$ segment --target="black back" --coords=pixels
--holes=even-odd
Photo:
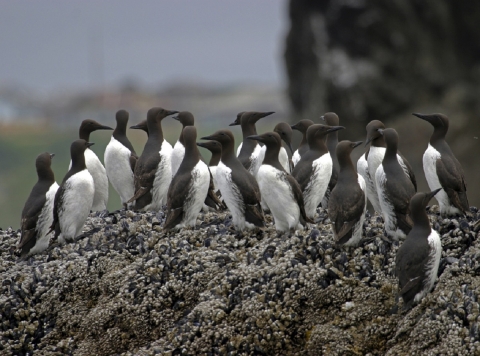
[[[310,180],[312,172],[312,165],[314,161],[323,155],[329,153],[325,143],[325,138],[327,134],[336,130],[342,129],[344,128],[339,126],[333,127],[319,124],[315,124],[308,127],[307,132],[307,141],[309,148],[307,152],[302,156],[300,160],[294,168],[292,172],[292,175],[300,185],[303,191],[304,191]]]
[[[441,185],[447,194],[452,204],[458,209],[464,213],[469,212],[469,205],[466,190],[466,184],[464,172],[462,166],[453,153],[445,139],[449,125],[449,120],[444,114],[435,114],[427,115],[414,113],[413,115],[431,123],[434,128],[434,131],[430,139],[430,144],[440,153],[441,157],[436,163],[437,174]]]
[[[410,202],[410,209],[413,222],[413,226],[403,243],[397,251],[396,260],[396,274],[399,280],[399,293],[402,297],[406,306],[412,305],[415,295],[422,290],[426,276],[425,271],[425,266],[429,263],[430,247],[428,243],[428,237],[432,231],[425,208],[430,200],[440,189],[428,193],[416,193],[412,198]]]
[[[21,249],[21,253],[22,257],[25,256],[36,243],[36,227],[38,218],[46,202],[46,194],[50,188],[55,182],[54,174],[51,168],[51,160],[54,155],[46,152],[39,155],[36,159],[36,168],[38,179],[37,183],[34,186],[26,202],[22,211],[21,222],[21,240],[19,241],[18,248]]]
[[[397,158],[398,136],[396,130],[389,128],[384,130],[379,131],[384,137],[387,146],[384,158],[382,164],[386,177],[386,190],[390,200],[393,205],[395,213],[397,217],[397,224],[406,234],[411,230],[411,221],[409,217],[409,203],[411,198],[415,193],[415,188],[410,179],[405,174]]]
[[[358,182],[358,175],[351,159],[350,155],[354,148],[360,145],[362,142],[341,141],[337,146],[336,150],[336,154],[339,164],[339,170],[337,182],[331,193],[328,203],[328,215],[334,226],[337,236],[337,243],[342,244],[347,243],[352,236],[354,226],[359,220],[364,212],[365,202],[365,193],[361,188]]]
[[[154,107],[149,110],[147,114],[147,124],[149,135],[143,151],[136,164],[134,173],[135,195],[135,210],[141,209],[151,203],[152,199],[152,194],[151,190],[155,179],[156,172],[161,160],[160,153],[164,139],[161,122],[164,118],[177,112],[164,109],[160,107]]]
[[[58,212],[59,214],[60,209],[63,209],[63,201],[66,187],[68,179],[74,175],[86,169],[85,158],[84,154],[86,149],[94,144],[81,139],[72,142],[70,150],[71,156],[71,160],[72,164],[70,169],[65,176],[59,188],[56,193],[54,201],[54,212],[53,210],[54,217],[53,222],[51,226],[51,230],[55,229],[55,238],[57,238],[60,232],[59,219]]]
[[[168,190],[167,199],[167,216],[164,228],[169,229],[173,228],[182,221],[184,214],[183,207],[191,198],[189,194],[193,181],[192,170],[197,165],[200,160],[200,155],[196,143],[197,134],[195,126],[187,126],[182,131],[184,139],[185,153],[184,159],[182,161],[177,172],[173,178]]]
[[[227,130],[219,130],[212,135],[202,138],[202,139],[219,141],[222,146],[222,153],[221,160],[231,171],[232,182],[238,187],[245,207],[245,217],[246,221],[255,225],[263,227],[264,225],[264,218],[260,204],[261,196],[257,181],[246,169],[235,155],[234,150],[234,137],[231,131]]]

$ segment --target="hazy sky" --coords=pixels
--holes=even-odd
[[[251,82],[281,84],[285,79],[283,62],[284,38],[288,25],[287,0],[144,0],[133,1],[121,0],[32,0],[24,1],[0,0],[0,86],[6,84],[22,84],[38,90],[47,91],[104,84],[114,86],[129,77],[148,85],[157,86],[177,80],[195,80],[218,83]]]

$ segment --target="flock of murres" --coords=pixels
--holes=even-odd
[[[193,115],[187,111],[178,112],[155,107],[148,111],[146,120],[129,128],[143,130],[149,135],[141,155],[137,155],[126,135],[129,113],[123,109],[116,112],[116,127],[104,155],[105,167],[91,149],[90,134],[97,130],[114,130],[93,120],[83,120],[79,130],[79,139],[71,143],[71,165],[60,186],[56,182],[51,166],[52,153],[41,153],[36,160],[38,179],[23,209],[21,221],[21,235],[17,251],[21,260],[47,249],[52,235],[58,243],[73,242],[81,233],[89,212],[106,210],[109,181],[119,195],[124,208],[139,211],[157,211],[167,205],[164,230],[194,227],[201,209],[229,209],[234,228],[238,230],[265,228],[264,211],[271,213],[278,233],[290,233],[313,224],[318,205],[327,209],[335,240],[338,245],[357,246],[361,239],[368,198],[376,212],[383,216],[386,237],[404,240],[396,255],[396,274],[399,280],[399,292],[406,306],[416,305],[431,289],[436,279],[442,248],[438,233],[431,228],[425,208],[433,196],[437,198],[442,215],[470,215],[463,169],[445,140],[449,124],[448,118],[442,114],[412,114],[430,123],[435,128],[423,157],[424,172],[431,192],[417,193],[415,176],[408,162],[398,151],[398,134],[394,128],[386,128],[380,120],[368,122],[365,146],[371,145],[357,162],[357,170],[349,154],[364,142],[338,141],[339,117],[331,112],[321,116],[322,124],[304,119],[293,125],[282,122],[277,124],[272,131],[257,135],[255,123],[274,112],[240,112],[231,126],[241,125],[243,140],[235,152],[234,136],[229,129],[221,129],[198,142]],[[184,126],[174,148],[163,138],[162,120],[172,115]],[[290,145],[294,129],[302,134],[301,143],[295,152]],[[202,161],[198,146],[208,149],[212,155],[208,166]],[[292,153],[290,160],[282,140]]]

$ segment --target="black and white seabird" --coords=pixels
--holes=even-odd
[[[143,151],[136,164],[134,175],[135,194],[127,203],[135,201],[134,209],[146,211],[151,210],[155,211],[159,210],[166,201],[168,189],[172,179],[171,168],[171,155],[173,148],[164,138],[161,122],[166,117],[179,112],[164,109],[160,107],[154,107],[148,111],[147,116],[148,138]]]
[[[303,193],[305,204],[305,210],[308,217],[313,220],[317,207],[323,198],[329,182],[332,171],[332,160],[325,143],[325,137],[328,133],[345,128],[337,125],[333,127],[319,124],[313,124],[307,130],[307,141],[309,149],[301,158],[292,171],[292,175],[300,185]]]
[[[465,176],[461,165],[454,155],[445,139],[449,125],[449,120],[444,114],[432,114],[428,115],[415,113],[413,115],[428,122],[435,128],[429,142],[428,147],[423,156],[423,165],[426,179],[431,190],[435,190],[439,188],[444,188],[435,197],[439,203],[440,211],[443,215],[469,214],[469,205],[466,192],[466,187]]]
[[[51,168],[51,160],[54,155],[46,152],[39,155],[36,159],[36,168],[38,179],[31,192],[23,208],[21,219],[21,237],[17,247],[20,254],[20,259],[24,259],[29,256],[43,251],[48,248],[49,240],[48,233],[53,221],[53,208],[55,195],[59,187],[55,180],[54,174]]]
[[[89,213],[94,200],[95,190],[94,180],[86,166],[86,158],[85,151],[94,144],[81,139],[73,142],[70,149],[71,155],[71,167],[64,178],[59,188],[56,193],[54,201],[53,220],[50,231],[55,230],[55,237],[59,243],[72,242],[81,232]]]
[[[110,141],[106,148],[104,156],[105,167],[108,178],[113,187],[120,197],[122,203],[127,209],[127,202],[134,194],[134,183],[133,174],[138,157],[131,143],[127,137],[126,132],[129,114],[126,110],[119,110],[116,114],[116,127],[113,133]]]
[[[197,142],[197,146],[199,146],[208,149],[211,153],[211,157],[209,162],[208,167],[212,175],[214,185],[215,189],[218,189],[218,185],[216,181],[216,170],[221,158],[222,148],[221,144],[217,141],[211,140],[212,141],[201,142]]]
[[[259,120],[274,113],[275,112],[244,112],[239,119],[237,114],[237,119],[228,126],[235,126],[240,124],[242,129],[243,141],[237,150],[238,159],[247,170],[255,176],[263,159],[261,147],[255,140],[250,140],[246,137],[253,135],[257,135],[255,124]]]
[[[289,148],[291,153],[293,154],[293,150],[291,145],[291,141],[293,133],[290,125],[284,122],[280,122],[275,126],[273,131],[279,134],[282,140]],[[291,173],[292,167],[289,157],[285,148],[281,144],[278,158],[280,163],[287,173]],[[265,156],[266,146],[262,147],[263,152],[262,154],[263,158]]]
[[[410,209],[413,222],[413,227],[403,243],[398,250],[396,256],[396,275],[399,280],[399,292],[404,302],[404,307],[407,309],[419,302],[432,288],[436,280],[440,261],[442,248],[440,238],[437,232],[431,228],[428,217],[426,213],[426,207],[431,198],[441,190],[440,188],[428,193],[416,193],[412,198],[410,202]]]
[[[366,185],[362,176],[356,172],[350,155],[354,148],[360,145],[362,142],[341,141],[336,148],[336,154],[339,164],[339,170],[337,182],[331,193],[328,203],[328,215],[332,223],[332,227],[336,243],[345,246],[356,246],[362,238],[362,233],[367,203],[366,190]]]
[[[143,131],[149,136],[149,133],[147,124],[147,120],[144,120],[139,123],[135,125],[131,126],[130,125],[130,129],[142,130]]]
[[[337,181],[339,169],[339,164],[336,153],[336,150],[338,142],[338,131],[334,131],[327,135],[326,140],[326,144],[332,159],[332,174],[326,191],[321,203],[323,208],[327,208],[329,197],[331,192],[335,186]],[[320,117],[328,126],[339,126],[339,118],[337,114],[333,112],[329,112]]]
[[[305,120],[300,120],[297,124],[291,125],[291,129],[300,131],[302,134],[302,139],[297,150],[293,153],[292,157],[292,161],[294,167],[295,166],[301,158],[301,157],[304,153],[308,151],[308,146],[306,134],[308,127],[314,124],[314,122],[310,120],[304,119]]]
[[[365,145],[371,144],[369,150],[361,157],[357,163],[358,172],[364,177],[367,189],[367,196],[373,207],[376,212],[381,213],[381,208],[376,188],[375,175],[379,165],[380,165],[383,160],[386,148],[386,144],[383,135],[381,135],[378,129],[385,129],[384,124],[378,120],[372,120],[366,125],[367,137]],[[411,181],[414,186],[416,192],[417,186],[415,176],[411,167],[407,160],[398,151],[397,158],[402,168]]]
[[[95,186],[95,193],[93,203],[91,210],[96,211],[102,211],[107,208],[108,198],[108,179],[105,167],[103,165],[97,155],[88,147],[85,151],[85,162],[88,170],[93,178]],[[94,120],[88,119],[82,121],[79,131],[79,138],[89,142],[90,136],[91,133],[98,130],[114,130],[111,127],[102,125]]]
[[[178,121],[182,124],[182,130],[178,139],[173,148],[171,159],[172,161],[172,177],[175,175],[184,157],[185,151],[185,146],[183,134],[183,129],[188,126],[194,126],[194,117],[191,112],[186,111],[182,111],[172,118]]]
[[[184,150],[184,157],[178,169],[177,173],[173,178],[168,190],[167,199],[167,215],[164,229],[179,229],[185,227],[195,227],[196,219],[201,210],[208,193],[210,181],[210,172],[206,164],[200,159],[200,155],[196,143],[197,134],[195,126],[187,126],[182,131],[182,138]]]
[[[387,235],[395,239],[404,238],[410,231],[412,227],[412,221],[410,217],[409,204],[411,198],[415,193],[415,187],[400,165],[397,155],[398,137],[397,131],[391,128],[385,129],[378,129],[378,131],[384,138],[387,147],[385,153],[384,157],[376,172],[375,176],[376,186],[382,213],[384,220],[384,224]]]
[[[260,204],[261,196],[258,184],[253,175],[249,173],[236,156],[234,152],[234,137],[231,131],[227,130],[219,130],[213,134],[201,139],[218,141],[222,146],[222,155],[216,171],[216,178],[222,197],[231,213],[234,227],[238,230],[251,229],[255,227],[265,227],[264,216]]]
[[[298,183],[285,169],[279,160],[279,154],[282,147],[282,137],[276,132],[268,132],[261,135],[257,135],[249,136],[249,139],[256,140],[264,143],[266,150],[264,159],[257,173],[256,178],[263,198],[269,207],[274,219],[276,230],[281,232],[292,231],[299,229],[303,229],[306,222],[314,223],[305,214],[303,195],[300,187]]]

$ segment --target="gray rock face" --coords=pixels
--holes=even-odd
[[[109,215],[98,213],[88,217],[86,229],[96,231],[77,242],[58,247],[17,264],[13,254],[19,233],[10,229],[0,231],[0,281],[0,354],[150,355],[155,354],[309,354],[314,355],[369,354],[447,354],[447,350],[454,350],[456,354],[471,355],[480,353],[480,310],[478,301],[480,288],[480,215],[474,207],[472,220],[439,218],[437,206],[429,209],[430,220],[441,236],[443,247],[440,277],[432,292],[409,312],[402,311],[402,302],[396,303],[397,281],[393,274],[398,243],[384,240],[382,219],[376,216],[367,218],[364,228],[365,237],[358,248],[336,248],[325,211],[320,211],[317,228],[287,236],[277,236],[270,217],[267,231],[241,236],[231,231],[231,218],[225,214],[208,213],[200,216],[198,229],[164,235],[161,230],[165,213],[139,213],[120,211]]]

